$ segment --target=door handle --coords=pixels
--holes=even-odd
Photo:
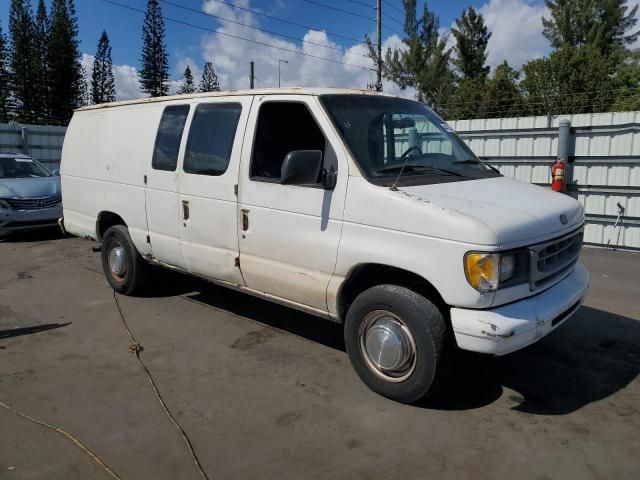
[[[182,208],[183,218],[184,220],[188,220],[189,218],[189,201],[183,200],[182,203]]]
[[[248,217],[249,211],[250,210],[244,209],[241,210],[242,214],[242,230],[246,232],[249,228],[249,215]]]

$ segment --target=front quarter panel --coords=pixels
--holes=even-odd
[[[492,251],[498,247],[489,245],[495,238],[485,225],[463,216],[456,219],[456,235],[465,232],[467,238],[479,240],[479,243],[468,243],[425,234],[421,232],[443,232],[452,222],[454,217],[438,207],[410,198],[404,198],[403,192],[390,192],[386,189],[369,184],[362,178],[350,177],[342,235],[339,248],[335,273],[328,290],[328,305],[331,314],[337,317],[340,287],[357,267],[367,264],[381,264],[406,270],[422,277],[433,285],[448,305],[463,306],[470,308],[486,308],[492,304],[494,292],[482,294],[471,287],[465,277],[463,263],[465,253],[474,250]],[[446,223],[444,230],[441,221]]]

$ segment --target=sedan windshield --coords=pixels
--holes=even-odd
[[[26,158],[4,158],[0,157],[0,179],[24,178],[45,177],[51,176],[52,174],[48,169],[34,159]]]
[[[496,171],[481,162],[451,128],[448,124],[422,103],[399,98],[365,95],[323,95],[321,100],[366,177],[375,184],[422,184],[447,182],[499,176]]]

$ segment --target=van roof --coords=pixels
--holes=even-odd
[[[234,90],[169,96],[145,98],[86,106],[79,109],[76,111],[83,111],[139,104],[157,103],[183,99],[189,99],[232,96],[293,94],[298,95],[313,95],[315,96],[327,94],[348,94],[353,95],[392,96],[388,94],[366,90],[354,89],[328,88],[314,88],[289,87],[285,88],[254,89],[242,90]]]

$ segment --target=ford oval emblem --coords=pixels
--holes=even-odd
[[[559,218],[562,225],[566,225],[568,223],[568,219],[566,215],[565,214],[561,214]]]

